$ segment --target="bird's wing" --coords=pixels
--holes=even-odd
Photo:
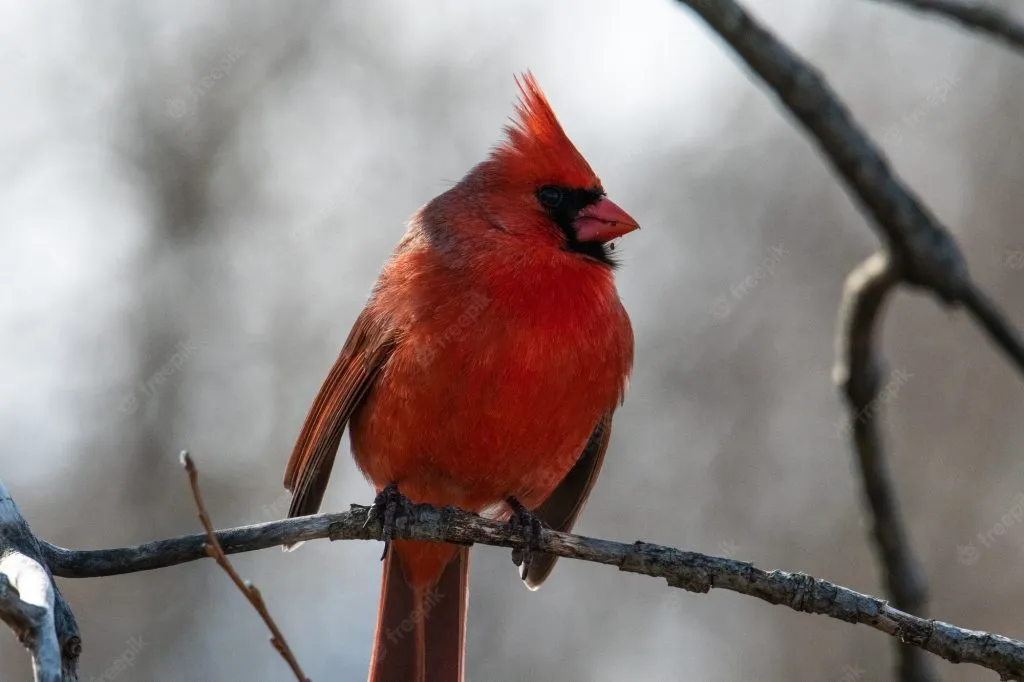
[[[570,532],[596,481],[610,440],[612,415],[610,410],[597,423],[577,462],[546,501],[533,511],[534,515],[555,530]],[[541,585],[551,572],[558,557],[548,554],[536,552],[523,578],[528,587],[535,590]]]
[[[356,321],[340,354],[323,384],[305,420],[286,469],[283,485],[294,494],[287,516],[292,517],[315,513],[319,509],[343,433],[352,414],[367,394],[395,347],[394,336],[388,327],[375,319],[368,310],[364,310]]]

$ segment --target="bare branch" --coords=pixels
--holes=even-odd
[[[205,532],[123,548],[94,550],[69,550],[47,543],[44,539],[39,541],[47,564],[54,575],[66,578],[97,578],[158,569],[190,562],[207,557]],[[376,540],[371,528],[356,530],[349,527],[351,512],[338,514],[320,514],[257,524],[218,531],[217,538],[225,554],[230,555],[310,540],[326,538]]]
[[[62,682],[61,656],[54,621],[54,592],[49,574],[40,563],[18,552],[14,552],[5,556],[0,562],[0,618],[11,626],[21,643],[32,652],[34,676],[35,682]]]
[[[834,380],[843,390],[847,398],[854,449],[857,454],[863,489],[873,521],[873,538],[883,570],[887,593],[896,608],[923,616],[926,612],[927,594],[924,577],[914,556],[897,501],[897,495],[888,466],[877,418],[887,397],[879,394],[882,381],[882,363],[875,355],[876,324],[888,296],[898,281],[886,253],[880,252],[868,258],[848,276],[840,309]],[[896,643],[900,674],[899,679],[905,682],[928,682],[939,679],[920,649]]]
[[[1005,43],[1014,48],[1024,51],[1024,25],[1013,18],[1010,14],[995,6],[978,2],[967,3],[955,0],[876,0],[876,1],[905,7],[936,15],[956,23],[969,30],[980,32]]]
[[[1024,348],[1021,344],[1020,337],[1012,326],[1008,325],[1000,310],[982,291],[974,287],[969,287],[964,293],[963,303],[974,319],[980,325],[988,332],[989,336],[1005,353],[1011,357],[1018,367],[1024,367]]]
[[[730,590],[803,612],[821,614],[852,623],[863,624],[954,662],[974,663],[998,672],[1003,678],[1024,682],[1024,642],[985,632],[968,630],[938,621],[920,618],[888,605],[882,600],[804,574],[760,570],[751,564],[643,542],[629,544],[580,536],[545,529],[538,541],[538,550],[557,556],[616,566],[621,570],[666,579],[669,585],[702,594],[714,587]],[[295,518],[220,531],[215,533],[226,554],[243,552],[323,538],[334,540],[380,540],[382,530],[380,520],[367,521],[369,508],[353,505],[351,511]],[[107,576],[174,565],[203,558],[206,535],[196,534],[129,548],[75,551],[43,543],[44,552],[55,574],[67,577]],[[525,541],[518,529],[453,508],[438,509],[428,505],[410,505],[408,513],[396,520],[395,538],[446,542],[461,545],[479,544],[522,549]]]
[[[270,614],[259,590],[251,583],[243,580],[228,560],[219,542],[211,520],[203,502],[198,482],[198,472],[187,451],[182,451],[180,456],[181,462],[187,473],[200,520],[206,532],[205,550],[228,575],[238,588],[247,598],[266,624],[272,635],[271,643],[287,663],[299,682],[309,682],[283,635]]]
[[[78,678],[78,661],[81,650],[81,640],[74,615],[55,585],[43,558],[39,544],[2,482],[0,482],[0,618],[14,630],[20,642],[31,651],[36,682],[76,682]]]
[[[5,571],[0,570],[0,618],[12,628],[21,643],[28,648],[33,649],[37,632],[47,615],[45,607],[22,600],[19,590],[14,586]],[[7,558],[23,556],[16,554],[10,554]]]
[[[854,439],[863,471],[865,491],[874,515],[876,541],[887,573],[887,587],[896,605],[799,573],[765,571],[747,563],[641,542],[628,544],[544,530],[535,545],[547,554],[616,566],[621,570],[666,579],[669,585],[700,594],[719,587],[801,611],[863,624],[953,662],[971,662],[998,672],[1003,679],[1024,680],[1024,643],[998,635],[968,630],[907,613],[924,609],[925,588],[906,542],[872,406],[878,395],[879,377],[872,346],[875,323],[890,289],[899,281],[931,291],[944,303],[962,305],[1024,373],[1024,344],[1015,328],[971,280],[962,253],[949,233],[898,176],[819,73],[766,30],[733,0],[678,0],[695,11],[746,61],[809,133],[863,210],[869,214],[888,251],[865,262],[849,279],[837,371],[853,412]],[[272,641],[300,680],[306,680],[255,588],[239,578],[225,555],[316,539],[381,539],[380,521],[368,522],[366,507],[215,532],[203,504],[195,468],[185,453],[183,459],[206,533],[154,542],[142,546],[108,550],[72,551],[37,541],[0,483],[0,615],[32,650],[37,679],[49,682],[76,680],[80,641],[74,618],[45,567],[66,578],[114,575],[169,566],[212,556],[250,600],[272,633]],[[524,538],[514,527],[454,509],[415,505],[398,522],[395,538],[524,548]],[[948,17],[976,30],[986,31],[1017,47],[1024,46],[1024,28],[995,8],[937,0],[883,0]],[[904,671],[919,670],[922,679],[932,679],[917,654],[904,658]],[[61,673],[54,675],[55,648],[58,642]]]
[[[771,89],[811,135],[834,169],[865,210],[874,218],[874,226],[889,248],[895,270],[903,281],[929,290],[945,302],[964,305],[982,325],[993,341],[1008,354],[1020,372],[1024,374],[1024,343],[1014,327],[997,308],[970,280],[962,254],[948,231],[929,211],[888,165],[878,148],[862,130],[825,80],[814,68],[779,41],[733,0],[677,0],[688,6],[719,34]]]

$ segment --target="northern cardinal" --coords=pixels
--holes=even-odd
[[[608,242],[638,228],[638,223],[606,196],[600,180],[564,132],[531,73],[516,81],[521,95],[504,141],[455,185],[419,209],[385,268],[307,415],[286,469],[285,485],[293,494],[289,517],[315,513],[320,506],[346,424],[356,463],[378,492],[395,489],[411,502],[456,507],[505,519],[517,514],[565,532],[571,529],[597,477],[610,438],[612,414],[623,398],[634,355],[631,324],[614,285]],[[440,543],[395,541],[386,558],[369,682],[447,682],[463,679],[469,549]],[[527,586],[535,590],[550,573],[556,558],[539,552],[521,570]]]

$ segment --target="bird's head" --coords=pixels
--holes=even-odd
[[[505,128],[506,138],[473,173],[487,187],[488,209],[494,223],[500,228],[539,243],[548,243],[607,265],[613,266],[607,243],[638,228],[638,222],[608,198],[598,177],[564,132],[546,98],[531,73],[515,79],[521,92],[513,122]]]

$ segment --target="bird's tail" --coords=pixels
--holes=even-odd
[[[369,673],[369,682],[459,682],[463,680],[464,656],[468,599],[468,549],[429,543],[395,541],[385,560],[376,632]],[[408,582],[400,554],[405,554],[406,564],[418,548],[434,554],[441,548],[456,551],[435,582],[417,585]]]

